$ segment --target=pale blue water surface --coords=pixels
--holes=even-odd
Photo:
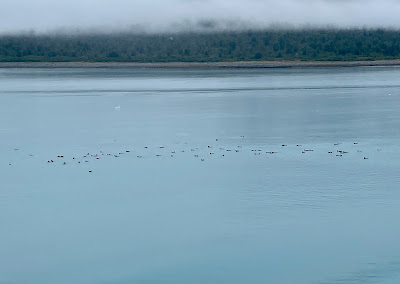
[[[211,283],[400,283],[400,67],[362,68],[231,70],[82,69],[0,69],[0,283],[68,284],[91,283]]]

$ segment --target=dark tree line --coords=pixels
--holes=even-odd
[[[0,61],[7,62],[42,62],[76,62],[81,61],[92,62],[203,62],[261,60],[365,60],[392,59],[400,57],[400,31],[395,30],[375,29],[312,30],[303,30],[226,32],[204,33],[192,33],[149,35],[126,34],[88,35],[14,35],[0,36]]]

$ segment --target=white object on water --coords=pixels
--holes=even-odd
[[[119,105],[115,107],[115,110],[119,111],[120,110],[120,106]]]

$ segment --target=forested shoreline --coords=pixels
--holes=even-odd
[[[257,31],[165,34],[139,34],[129,33],[107,34],[49,35],[6,35],[0,36],[0,62],[136,62],[140,63],[153,62],[225,62],[248,61],[276,61],[280,60],[299,61],[361,61],[395,59],[400,58],[400,30],[376,29],[307,29],[305,30],[279,30]]]

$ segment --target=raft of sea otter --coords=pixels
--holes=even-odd
[[[209,157],[218,155],[222,158],[230,153],[237,153],[245,151],[249,152],[256,156],[267,155],[284,154],[286,147],[296,147],[301,154],[305,154],[311,152],[317,152],[317,150],[305,147],[300,144],[292,144],[294,145],[283,144],[275,146],[275,149],[279,146],[280,150],[260,149],[258,148],[253,149],[239,145],[227,148],[221,146],[219,140],[217,137],[214,143],[206,146],[200,147],[187,148],[187,143],[180,149],[168,149],[164,146],[159,146],[154,149],[148,146],[142,146],[141,149],[126,149],[116,152],[110,152],[100,151],[91,153],[89,152],[83,154],[67,157],[63,154],[58,155],[45,161],[48,164],[59,164],[63,165],[88,163],[105,158],[118,158],[124,155],[130,155],[139,159],[145,157],[165,157],[174,158],[179,153],[191,152],[194,158],[199,160],[201,162],[205,162]],[[332,143],[333,149],[325,152],[326,154],[341,157],[351,152],[356,152],[361,153],[362,151],[357,148],[358,142],[353,142],[352,145],[346,145],[346,148],[352,148],[349,150],[343,150],[342,143]],[[368,160],[367,156],[362,155],[359,157],[363,160]],[[88,170],[89,174],[93,172],[93,170]],[[244,136],[240,136],[240,138],[244,138]],[[376,151],[380,151],[380,149],[376,149]],[[318,150],[318,152],[322,152],[322,150]],[[12,166],[11,162],[8,166]],[[270,144],[268,147],[271,148]]]

